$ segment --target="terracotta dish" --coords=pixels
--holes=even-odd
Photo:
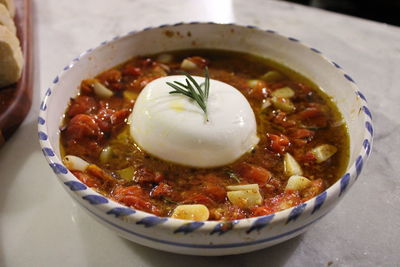
[[[16,9],[15,22],[17,29],[17,35],[20,41],[25,63],[21,78],[16,84],[0,89],[0,146],[14,133],[29,112],[32,100],[32,33],[31,0],[15,0]]]

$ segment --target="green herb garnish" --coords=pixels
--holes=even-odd
[[[163,199],[165,203],[170,204],[176,205],[179,203],[177,202],[172,200],[166,197],[163,198]]]
[[[236,180],[237,183],[240,183],[241,181],[238,175],[236,175],[233,171],[229,170],[227,170],[226,173],[230,178]]]
[[[207,103],[207,99],[208,101],[210,83],[209,78],[208,68],[206,66],[205,71],[205,82],[199,85],[196,81],[190,74],[185,72],[180,72],[186,76],[186,85],[177,81],[172,82],[174,83],[167,82],[168,85],[175,89],[174,91],[170,91],[169,94],[182,94],[197,102],[201,109],[204,111],[206,119],[208,122]],[[204,90],[201,88],[204,87]]]

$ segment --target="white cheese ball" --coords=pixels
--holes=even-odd
[[[203,111],[196,102],[181,94],[168,94],[174,89],[165,83],[177,81],[186,84],[184,75],[177,75],[159,78],[147,84],[138,97],[129,119],[131,136],[139,147],[148,153],[163,160],[183,165],[204,168],[216,167],[232,163],[255,146],[259,141],[254,113],[245,97],[235,88],[223,82],[210,79],[210,87],[207,105],[208,113],[208,122]],[[205,81],[204,77],[193,76],[199,85]]]

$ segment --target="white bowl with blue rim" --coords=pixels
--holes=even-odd
[[[319,50],[305,46],[298,39],[284,37],[270,30],[261,30],[251,26],[242,26],[230,24],[198,23],[194,22],[148,28],[103,42],[96,49],[90,49],[75,59],[54,79],[52,88],[48,89],[41,104],[38,122],[39,138],[45,157],[64,188],[80,206],[97,220],[123,237],[145,246],[176,253],[196,255],[228,255],[248,252],[271,246],[297,236],[328,213],[339,201],[357,179],[371,150],[373,131],[371,116],[365,98],[356,85],[353,79],[336,63],[323,56]],[[60,153],[59,126],[70,98],[76,95],[81,81],[126,61],[135,56],[190,48],[209,48],[230,50],[250,53],[277,61],[299,72],[320,86],[334,101],[343,115],[348,127],[350,136],[350,159],[346,174],[324,192],[302,204],[270,215],[227,222],[212,221],[196,222],[160,217],[124,206],[99,194],[79,181],[62,163]]]

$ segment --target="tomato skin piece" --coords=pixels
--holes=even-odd
[[[158,183],[162,182],[165,178],[165,177],[162,173],[157,171],[158,172],[153,173],[155,174],[154,181],[154,182]]]
[[[311,152],[308,152],[301,157],[301,161],[304,163],[315,163],[317,159],[316,158]]]
[[[304,110],[297,113],[297,117],[298,117],[303,120],[313,118],[321,115],[321,110],[315,107],[309,107]]]
[[[71,118],[79,114],[90,114],[94,113],[97,109],[97,102],[94,98],[89,96],[80,95],[75,98],[71,99],[71,103],[68,109],[67,114],[68,117]]]
[[[124,99],[118,97],[114,97],[113,95],[113,97],[106,99],[100,100],[99,103],[100,108],[107,108],[113,110],[113,111],[117,111],[124,108],[130,108],[130,105],[125,102]]]
[[[312,180],[311,186],[310,186],[302,191],[303,202],[304,201],[306,201],[311,198],[316,196],[324,190],[324,184],[322,179],[315,179],[317,180]]]
[[[295,206],[301,203],[302,201],[297,191],[288,190],[268,200],[266,204],[272,208],[275,212]]]
[[[94,117],[90,115],[83,114],[79,114],[71,119],[63,135],[65,136],[65,143],[68,148],[69,153],[78,156],[85,158],[89,158],[96,159],[101,151],[101,143],[104,138],[104,134],[101,130]]]
[[[150,183],[159,183],[163,181],[165,177],[164,176],[161,172],[155,172],[148,168],[144,167],[142,167],[137,170],[135,174],[135,181],[141,184]]]
[[[94,164],[90,164],[86,169],[86,172],[93,177],[95,177],[104,182],[109,182],[113,183],[115,182],[114,178],[110,177],[112,176],[98,166]]]
[[[238,171],[241,177],[243,177],[248,181],[251,183],[256,183],[262,186],[266,184],[271,177],[272,176],[270,172],[264,168],[262,167],[246,163],[241,165]]]
[[[160,77],[158,76],[139,76],[139,77],[130,83],[129,84],[127,90],[129,90],[133,92],[140,93],[145,86],[150,82]]]
[[[145,58],[141,60],[139,60],[139,64],[142,68],[146,68],[155,66],[156,64],[157,63],[150,58]]]
[[[272,195],[276,195],[277,193],[281,193],[283,190],[283,186],[282,182],[279,178],[271,177],[263,190],[266,193]]]
[[[78,142],[75,140],[68,140],[66,143],[66,147],[68,148],[69,154],[75,155],[81,157],[85,159],[93,160],[97,159],[102,149],[102,148],[97,141],[91,140],[87,140],[82,144]]]
[[[151,213],[155,215],[159,215],[161,214],[160,210],[149,201],[147,201],[140,197],[132,195],[128,195],[120,198],[118,201],[126,205],[134,208],[140,210]]]
[[[101,130],[94,117],[89,115],[83,114],[78,114],[71,119],[66,130],[68,140],[81,140],[87,138],[94,140],[101,140],[103,136]]]
[[[100,128],[103,132],[107,133],[111,131],[113,127],[117,126],[125,122],[125,119],[129,116],[130,112],[129,109],[123,109],[116,111],[107,107],[103,106],[104,107],[101,107],[96,115],[96,121]]]
[[[192,57],[186,58],[195,64],[200,68],[205,68],[209,63],[207,59],[197,56]]]
[[[115,69],[111,69],[99,75],[98,78],[100,81],[106,85],[108,85],[114,83],[118,83],[121,81],[122,75],[120,71]]]
[[[98,80],[103,84],[109,89],[113,91],[120,91],[124,88],[123,87],[121,83],[122,75],[121,71],[120,71],[116,69],[112,69],[103,73],[98,76]]]
[[[184,199],[179,203],[186,204],[202,204],[208,206],[208,207],[213,206],[216,204],[214,200],[207,196],[202,193],[195,191],[186,191],[181,194],[181,198]]]
[[[296,125],[296,122],[294,120],[290,120],[287,118],[287,114],[284,112],[281,111],[277,113],[273,119],[273,122],[284,127],[292,127]]]
[[[173,188],[169,185],[165,183],[161,183],[154,187],[150,194],[152,196],[150,197],[158,198],[167,197],[171,197],[173,190]]]
[[[311,130],[300,128],[297,129],[292,129],[294,130],[290,131],[289,137],[291,138],[291,144],[292,144],[296,147],[302,147],[306,145],[307,143],[311,142],[316,132]]]
[[[306,145],[307,144],[307,140],[301,139],[295,139],[290,142],[296,147],[302,147]]]
[[[292,138],[297,139],[309,138],[314,136],[315,133],[316,132],[311,130],[300,128],[292,132],[293,133],[289,136]]]
[[[143,190],[140,186],[136,185],[131,185],[133,186],[122,187],[124,186],[117,186],[112,193],[115,198],[119,198],[125,195],[141,195],[143,194]]]
[[[87,167],[87,168],[85,172],[77,171],[72,171],[73,174],[80,180],[88,186],[90,187],[99,188],[103,185],[108,182],[114,183],[114,182],[113,178],[102,169],[96,165],[92,164]]]
[[[124,204],[131,207],[144,211],[152,213],[156,215],[160,215],[161,211],[156,207],[152,204],[147,193],[139,186],[134,185],[126,187],[117,186],[112,194],[115,200]]]
[[[320,127],[318,128],[326,127],[328,122],[328,118],[321,109],[318,104],[312,103],[311,102],[310,107],[308,107],[304,110],[296,114],[295,116],[305,122],[305,123],[314,127]]]
[[[253,208],[252,213],[253,215],[251,216],[262,216],[270,214],[276,211],[272,208],[268,206],[264,205],[265,206],[261,206],[259,207]]]
[[[80,171],[71,171],[74,175],[75,176],[82,182],[86,185],[90,187],[92,187],[97,188],[101,186],[101,182],[97,179],[91,176]]]
[[[93,84],[98,80],[95,79],[85,79],[87,80],[83,80],[80,85],[80,95],[84,95],[93,96],[94,94]]]
[[[233,220],[242,219],[247,217],[246,212],[238,207],[234,205],[230,205],[225,207],[224,218],[224,220]]]
[[[220,202],[224,202],[226,195],[226,190],[223,184],[223,178],[213,173],[208,173],[210,174],[196,176],[190,183],[191,186],[198,189],[191,192],[194,194],[200,193],[205,195],[208,199],[205,200],[206,203],[210,202],[209,199],[213,201]],[[190,198],[190,195],[184,194],[183,198]],[[201,198],[203,197],[198,197]]]
[[[136,209],[136,205],[140,207],[141,209],[145,209],[149,207],[145,204],[147,203],[143,203],[143,201],[140,197],[133,195],[125,195],[120,197],[119,197],[118,201],[128,206],[134,206]]]
[[[203,189],[206,195],[211,198],[217,202],[223,202],[225,199],[226,195],[226,191],[224,187],[211,183],[207,183],[205,184],[204,184],[202,189]]]
[[[273,152],[281,154],[285,153],[290,144],[290,142],[288,138],[284,135],[277,135],[268,133],[267,136],[269,138],[270,142],[270,148]]]
[[[142,72],[141,68],[137,67],[134,66],[129,64],[130,65],[127,65],[123,68],[122,73],[124,75],[129,76],[127,75],[136,77],[141,75],[142,73]]]
[[[112,124],[111,126],[110,118],[114,112],[115,111],[106,107],[101,107],[95,117],[96,119],[96,121],[102,131],[106,133],[110,132],[111,130]]]
[[[252,98],[260,101],[265,99],[270,94],[270,90],[267,86],[265,82],[261,80],[259,80],[255,85],[250,87],[247,83],[246,85],[247,91],[248,92],[248,96]]]
[[[111,124],[114,126],[116,126],[125,122],[125,120],[130,114],[131,113],[129,109],[121,109],[121,110],[114,112],[110,117]]]

